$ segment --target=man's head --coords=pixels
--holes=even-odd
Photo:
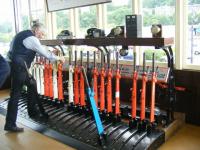
[[[45,35],[45,29],[43,24],[39,23],[34,23],[31,28],[32,31],[37,38],[42,39]]]

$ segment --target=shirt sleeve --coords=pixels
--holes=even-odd
[[[53,53],[45,49],[41,44],[39,40],[40,39],[35,38],[37,37],[31,36],[26,38],[23,40],[23,45],[28,49],[30,49],[36,52],[50,60],[52,62],[53,62],[57,61],[59,57],[57,56]]]

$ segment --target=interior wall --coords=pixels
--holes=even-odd
[[[198,125],[200,125],[200,73],[199,71],[185,70],[175,70],[175,74],[176,84],[177,86],[181,86],[186,87],[186,91],[177,93],[177,100],[176,105],[175,107],[177,111],[185,112],[186,114],[186,122]]]

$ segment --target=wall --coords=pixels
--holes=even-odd
[[[186,87],[186,91],[181,93],[179,92],[177,95],[176,110],[178,111],[185,112],[186,114],[186,122],[194,124],[200,125],[200,73],[199,71],[183,70],[176,70],[175,73],[176,85],[178,86],[182,86]]]

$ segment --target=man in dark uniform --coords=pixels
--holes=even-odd
[[[3,57],[3,56],[0,55],[0,89],[2,87],[6,79],[10,72],[10,67],[8,63]]]
[[[14,38],[11,44],[11,49],[9,55],[10,55],[11,63],[11,88],[10,99],[8,103],[6,122],[4,129],[4,130],[8,131],[17,132],[22,132],[24,128],[21,128],[17,127],[16,123],[18,107],[18,102],[20,98],[23,85],[27,85],[28,99],[28,112],[30,116],[34,116],[38,111],[36,104],[38,104],[40,113],[44,116],[48,116],[45,112],[38,97],[36,85],[36,81],[31,77],[30,77],[28,73],[27,68],[30,68],[32,62],[36,54],[37,53],[38,53],[43,56],[50,60],[51,62],[60,61],[64,61],[64,57],[59,57],[55,55],[49,51],[43,48],[39,40],[43,37],[45,30],[43,25],[39,23],[35,23],[32,27],[31,30],[26,30],[18,33]]]

